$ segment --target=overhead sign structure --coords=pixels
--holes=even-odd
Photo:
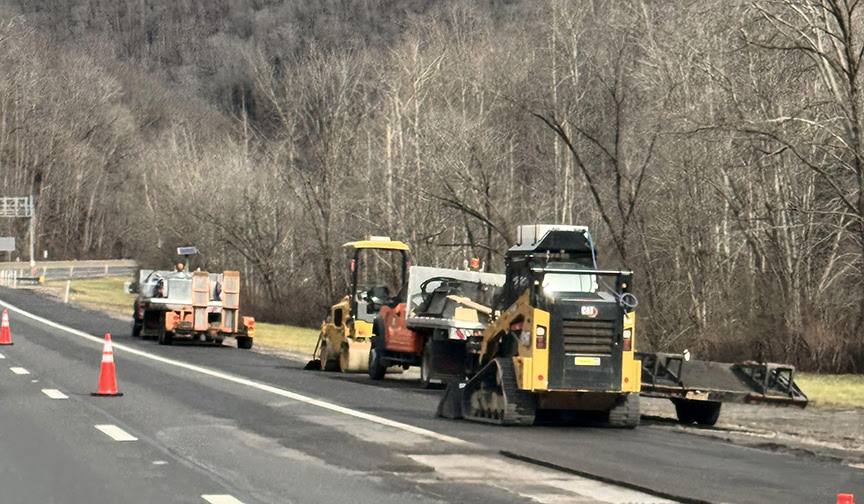
[[[0,218],[29,218],[29,254],[31,267],[35,267],[35,246],[36,226],[35,197],[31,195],[28,197],[0,197]]]
[[[2,197],[0,200],[0,217],[13,218],[23,218],[32,217],[33,211],[32,199],[29,197]]]
[[[15,237],[0,237],[0,252],[13,252],[16,250],[15,243]]]
[[[177,250],[178,255],[193,255],[197,254],[197,250],[196,247],[179,247]]]

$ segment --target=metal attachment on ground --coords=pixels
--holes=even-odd
[[[11,333],[9,323],[8,315],[8,311],[4,308],[2,318],[2,327],[0,327],[0,345],[12,345],[11,338]]]
[[[113,355],[113,351],[110,334],[106,334],[105,336],[99,381],[98,392],[92,393],[93,396],[122,396],[123,394],[118,392],[115,371],[115,367]]]

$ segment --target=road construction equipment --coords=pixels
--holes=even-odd
[[[222,273],[212,273],[198,270],[189,272],[188,257],[196,253],[193,247],[178,248],[178,254],[186,256],[185,268],[181,263],[172,271],[142,269],[139,273],[138,292],[134,305],[132,336],[155,337],[161,345],[170,345],[173,341],[184,339],[221,345],[225,337],[234,337],[240,349],[252,349],[254,333],[254,317],[240,316],[240,276],[238,271],[226,271]]]
[[[438,415],[504,425],[531,425],[538,410],[585,410],[602,412],[612,426],[632,428],[639,423],[639,395],[642,369],[635,357],[635,299],[630,293],[633,272],[595,269],[593,241],[586,227],[555,225],[519,226],[517,243],[505,255],[506,277],[504,289],[495,308],[501,311],[483,332],[478,371],[467,367],[468,382],[450,382],[439,407]]]
[[[642,396],[669,399],[675,406],[679,422],[685,424],[695,423],[706,426],[712,426],[717,422],[723,402],[805,407],[809,400],[794,381],[794,367],[785,364],[748,362],[738,363],[713,362],[693,359],[687,351],[678,354],[666,353],[636,353],[642,364]]]
[[[492,316],[492,300],[504,283],[505,275],[476,271],[410,266],[406,300],[394,306],[383,306],[373,325],[368,371],[371,378],[376,380],[384,378],[386,369],[391,366],[420,366],[420,386],[426,388],[463,378],[467,362],[475,362],[481,346],[482,333]]]
[[[368,370],[373,324],[380,310],[387,306],[394,307],[404,301],[409,259],[409,247],[401,241],[395,241],[385,236],[370,236],[365,240],[350,242],[343,245],[349,251],[351,280],[350,293],[329,309],[329,314],[322,323],[318,341],[311,360],[307,364],[305,369],[319,369],[327,371],[364,372]]]

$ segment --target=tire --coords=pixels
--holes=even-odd
[[[166,331],[164,327],[160,329],[158,337],[158,343],[161,345],[171,345],[173,342],[173,333]]]
[[[430,338],[424,346],[421,358],[420,381],[420,387],[424,389],[436,388],[436,384],[430,383],[431,376],[434,369],[434,363],[432,345],[432,341]]]
[[[695,413],[695,420],[699,425],[706,426],[714,426],[719,418],[721,407],[721,402],[716,402],[705,401],[699,403]]]
[[[236,336],[237,344],[238,348],[246,350],[252,349],[253,345],[253,338],[246,336]]]
[[[132,336],[135,337],[140,337],[143,327],[143,320],[140,320],[136,318],[133,319],[132,330]]]
[[[387,370],[387,366],[383,358],[383,353],[385,346],[383,323],[382,318],[376,318],[373,324],[373,336],[371,339],[371,346],[369,354],[368,373],[372,380],[380,380],[384,378]]]
[[[328,360],[329,355],[328,354],[327,343],[322,341],[321,348],[321,371],[339,371],[339,360]]]
[[[610,427],[625,428],[634,428],[638,426],[640,422],[640,398],[639,393],[627,393],[624,398],[609,410],[609,418],[608,423]]]
[[[372,380],[380,380],[385,377],[387,368],[382,361],[381,352],[379,348],[376,348],[375,338],[373,338],[373,343],[370,349],[369,358],[368,374]]]
[[[685,425],[693,424],[696,420],[696,408],[692,401],[681,399],[677,400],[673,400],[675,407],[679,423]]]

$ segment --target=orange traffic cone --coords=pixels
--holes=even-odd
[[[117,385],[115,373],[115,368],[110,334],[106,334],[101,365],[99,381],[98,392],[90,394],[94,396],[121,396],[124,394],[117,392]]]
[[[854,504],[854,498],[853,494],[838,494],[837,499],[837,504]]]
[[[0,345],[14,345],[11,341],[11,334],[9,324],[8,311],[4,308],[2,318],[2,327],[0,327]]]

